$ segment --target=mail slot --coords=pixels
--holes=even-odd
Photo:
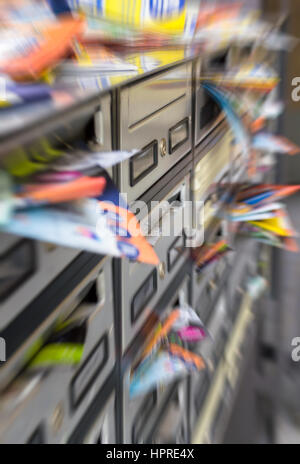
[[[132,158],[121,163],[118,167],[118,184],[120,191],[126,193],[129,203],[139,198],[182,158],[189,154],[189,161],[191,157],[191,88],[192,66],[190,62],[170,70],[164,71],[153,76],[139,80],[121,89],[120,100],[120,150],[127,150],[138,149],[139,153]]]
[[[219,281],[214,278],[214,268],[212,268],[205,277],[198,274],[199,275],[194,276],[194,280],[196,280],[196,285],[199,285],[200,288],[193,289],[197,293],[193,295],[197,300],[197,304],[193,307],[197,308],[197,312],[202,321],[205,323],[208,319],[210,315],[211,307],[215,297],[217,295],[219,288]],[[198,297],[195,296],[198,294]]]
[[[149,393],[131,398],[129,391],[131,367],[129,367],[125,373],[123,379],[123,439],[125,444],[139,444],[146,443],[150,434],[158,420],[160,415],[161,409],[168,399],[174,388],[174,383],[149,391]],[[179,303],[188,303],[189,299],[190,283],[189,277],[186,277],[183,282],[174,294],[170,297],[170,301],[166,305],[166,310],[160,315],[162,322],[174,308],[177,308]],[[145,335],[145,344],[153,332],[149,333],[147,321],[145,327],[141,329]],[[144,348],[143,345],[133,358],[131,365],[134,366]],[[154,314],[154,318],[158,321],[158,315]]]
[[[156,389],[154,392],[152,392],[146,397],[137,413],[134,419],[132,429],[132,443],[140,443],[143,439],[143,432],[148,422],[150,416],[154,408],[156,407],[158,399],[158,393]]]
[[[0,301],[1,305],[0,312],[0,328],[2,329],[6,326],[65,268],[80,254],[79,250],[52,245],[45,243],[23,239],[7,234],[0,234],[1,239],[0,242]]]
[[[85,431],[85,435],[82,441],[83,444],[93,444],[97,445],[106,444],[116,444],[116,434],[115,411],[115,393],[114,391],[105,403],[101,409],[97,404],[95,407],[100,409],[100,411],[90,427]]]
[[[168,250],[168,260],[167,258],[168,264],[168,270],[170,273],[180,258],[181,254],[180,250],[184,249],[185,243],[185,238],[186,237],[183,236],[176,238]]]
[[[108,257],[103,264],[103,266],[91,283],[92,284],[88,294],[84,297],[84,304],[89,306],[91,313],[86,323],[86,337],[84,345],[84,357],[71,381],[70,394],[70,401],[73,415],[87,399],[92,389],[98,389],[112,370],[115,362],[115,340],[114,335],[112,273],[112,260]]]
[[[124,260],[120,261],[121,275],[122,319],[122,348],[124,353],[150,314],[156,303],[187,258],[183,251],[185,244],[185,226],[189,225],[192,218],[184,202],[190,198],[190,177],[188,173],[167,195],[163,194],[161,199],[158,195],[154,197],[154,203],[150,203],[149,210],[143,205],[139,211],[140,223],[146,237],[153,247],[160,260],[160,264],[154,268],[148,265]],[[137,202],[132,205],[132,210],[139,209],[141,205]]]
[[[225,274],[228,264],[228,256],[223,256],[220,261],[210,264],[205,268],[199,272],[195,265],[193,271],[193,278],[192,297],[193,305],[198,311],[200,316],[204,321],[207,320],[209,308],[216,294]],[[209,240],[209,243],[215,243],[221,240],[228,240],[228,226],[227,221],[223,220],[218,222],[213,235]]]
[[[195,112],[196,110],[195,119],[195,146],[198,146],[205,137],[225,118],[221,108],[210,95],[206,92],[202,86],[202,78],[204,74],[214,71],[221,73],[227,71],[230,61],[230,49],[225,49],[217,52],[212,56],[199,59],[196,63],[196,97]]]
[[[190,378],[190,426],[192,431],[194,430],[196,423],[200,416],[204,403],[209,391],[211,383],[211,379],[212,375],[207,368],[196,375],[192,375]]]
[[[81,321],[80,326],[83,338],[83,354],[79,364],[74,365],[54,366],[38,379],[35,388],[16,410],[12,409],[11,413],[1,422],[0,435],[0,441],[5,443],[16,442],[26,443],[34,430],[42,424],[46,443],[55,443],[59,441],[68,439],[94,398],[96,394],[103,385],[112,371],[115,363],[115,346],[113,312],[112,267],[112,259],[104,258],[99,263],[77,287],[65,298],[36,331],[36,339],[32,338],[31,342],[26,351],[23,347],[23,358],[20,351],[19,365],[10,369],[21,368],[23,362],[38,353],[35,346],[43,346],[47,341],[57,325],[66,322],[70,318]],[[0,373],[5,377],[12,361],[8,361],[1,369]],[[25,369],[20,378],[27,375]],[[43,372],[42,366],[39,372]]]
[[[253,63],[258,59],[253,55],[256,54],[252,45],[248,45],[238,46],[234,44],[235,45],[232,45],[230,53],[231,63],[232,66],[239,66],[243,64],[249,64],[249,60],[252,60]],[[264,57],[262,55],[260,60],[265,61]]]
[[[205,399],[207,394],[209,390],[210,384],[211,383],[209,374],[205,373],[203,379],[201,379],[201,383],[199,386],[199,390],[197,390],[194,399],[194,406],[197,413],[199,415]]]
[[[206,129],[211,126],[214,121],[217,121],[218,116],[222,115],[221,114],[221,109],[220,107],[215,101],[208,93],[204,91],[203,94],[203,101],[202,106],[200,111],[199,126],[199,131],[203,131],[202,132]]]
[[[59,90],[60,100],[58,106],[51,100],[35,103],[30,113],[21,111],[6,125],[2,124],[1,131],[1,166],[8,170],[12,176],[21,177],[28,177],[45,169],[49,164],[57,161],[59,155],[63,155],[64,151],[78,144],[88,144],[92,148],[96,145],[98,150],[111,151],[111,102],[109,93],[100,97],[91,99],[91,93],[82,91],[79,86],[71,85],[72,91],[65,94],[63,90]],[[82,101],[85,96],[86,101]]]
[[[132,323],[136,322],[139,316],[148,303],[156,292],[157,290],[157,271],[158,270],[154,269],[143,283],[137,292],[134,296],[132,300],[131,309],[131,319]]]
[[[109,344],[108,335],[106,332],[97,345],[82,366],[74,378],[72,382],[71,389],[71,401],[74,408],[78,407],[78,406],[93,383],[104,367],[108,359]]]
[[[0,302],[2,303],[12,293],[34,273],[36,269],[36,261],[34,242],[29,240],[20,240],[15,245],[0,256],[1,287],[0,288]]]
[[[246,278],[246,273],[250,276],[256,273],[255,260],[255,252],[257,244],[253,241],[242,238],[238,238],[234,244],[235,252],[234,261],[232,264],[232,270],[231,277],[228,283],[230,301],[233,302],[236,294],[237,290],[243,290],[243,286]]]
[[[197,313],[204,324],[208,320],[212,302],[213,300],[213,296],[214,290],[212,287],[213,284],[209,280],[204,287],[200,295],[197,306],[193,306],[196,308]]]
[[[224,354],[225,347],[228,339],[228,335],[230,328],[230,323],[228,315],[228,311],[229,311],[227,298],[226,289],[223,290],[209,316],[207,323],[207,328],[212,338],[211,350],[210,355],[210,359],[213,364],[213,367],[216,368],[220,362]]]
[[[209,226],[214,216],[226,198],[226,192],[230,189],[226,188],[226,184],[230,183],[232,142],[232,135],[230,130],[226,129],[226,125],[213,132],[210,139],[209,143],[200,145],[197,157],[199,160],[196,164],[194,171],[194,176],[192,182],[192,189],[194,197],[193,224],[195,228],[201,226],[205,228]]]
[[[248,291],[248,287],[247,287],[249,279],[253,277],[256,273],[256,271],[252,261],[248,261],[244,265],[242,269],[241,267],[239,279],[236,284],[235,288],[230,287],[229,297],[231,298],[230,303],[230,313],[233,321],[235,321],[238,313],[241,306],[242,301]]]
[[[187,383],[186,379],[179,382],[178,386],[175,387],[171,397],[168,401],[168,404],[163,416],[156,427],[154,432],[150,434],[147,440],[147,443],[156,444],[187,444],[189,440],[187,409]]]

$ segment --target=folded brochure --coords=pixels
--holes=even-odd
[[[15,212],[9,223],[3,226],[2,231],[63,246],[71,247],[100,254],[120,257],[125,256],[131,259],[155,265],[159,263],[158,257],[151,246],[142,235],[138,222],[133,213],[128,210],[128,206],[107,174],[105,174],[106,186],[104,193],[98,197],[80,200],[75,202],[58,206],[48,206],[32,208]]]

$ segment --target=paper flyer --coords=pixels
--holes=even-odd
[[[138,68],[134,63],[128,62],[123,59],[110,49],[106,47],[93,44],[81,44],[75,43],[73,49],[75,53],[75,57],[71,59],[65,60],[58,66],[58,72],[63,75],[88,75],[96,73],[104,73],[137,72]]]
[[[255,226],[264,230],[272,232],[278,236],[289,237],[295,237],[296,233],[291,225],[285,212],[282,210],[282,214],[273,218],[262,220],[249,221],[249,223]]]
[[[75,38],[79,38],[83,32],[85,24],[83,18],[75,18],[70,15],[58,21],[53,21],[38,30],[33,29],[24,36],[30,38],[31,46],[27,40],[28,45],[24,48],[15,53],[14,59],[9,58],[0,60],[0,71],[5,74],[16,80],[21,80],[36,79],[40,77],[42,73],[57,64],[58,60],[63,58],[71,49],[72,43]]]
[[[218,74],[211,74],[206,76],[205,79],[210,81],[215,82],[219,85],[227,87],[249,89],[259,91],[266,91],[268,92],[272,90],[277,86],[279,79],[274,70],[263,64],[247,64],[232,69],[226,73]]]
[[[300,153],[300,147],[290,141],[286,138],[282,136],[278,136],[268,133],[258,133],[253,139],[252,143],[254,148],[258,150],[264,151],[268,151],[274,153],[282,153],[290,155],[295,155]]]
[[[187,305],[183,305],[178,308],[173,310],[164,320],[158,324],[153,332],[152,337],[145,347],[139,359],[135,364],[129,377],[130,387],[130,396],[134,397],[148,392],[160,385],[166,385],[178,378],[182,377],[192,371],[198,371],[206,367],[201,355],[196,354],[190,349],[185,348],[187,343],[189,348],[202,341],[208,334],[196,312]]]
[[[123,151],[97,152],[90,150],[86,147],[76,149],[65,152],[62,157],[53,164],[48,167],[55,171],[82,171],[99,166],[104,169],[107,169],[130,158],[139,152],[139,150]]]
[[[236,196],[236,202],[248,205],[257,206],[260,204],[276,202],[280,200],[296,193],[300,190],[300,185],[282,185],[262,184],[260,185],[255,185],[251,187],[241,190]]]
[[[145,394],[161,385],[166,385],[183,376],[188,374],[190,370],[197,370],[195,369],[189,369],[183,360],[176,356],[172,356],[167,352],[161,351],[156,356],[147,358],[144,364],[139,366],[135,371],[130,381],[130,398]]]
[[[199,273],[203,271],[210,265],[218,261],[226,254],[233,250],[229,246],[226,240],[221,240],[214,244],[207,243],[198,248],[193,249],[191,257],[195,264],[196,268],[196,272]]]
[[[29,367],[31,369],[41,369],[63,365],[75,365],[81,362],[84,352],[87,328],[86,325],[88,317],[83,314],[76,317],[76,310],[74,320],[73,315],[55,328],[43,345],[30,362]]]
[[[238,208],[229,209],[228,213],[230,221],[238,221],[236,222],[245,221],[249,221],[258,220],[269,219],[277,216],[284,206],[282,203],[270,203],[256,208],[254,208],[245,204],[240,204]]]
[[[243,150],[244,154],[249,155],[250,147],[250,138],[240,118],[236,113],[233,108],[231,103],[227,96],[214,85],[206,82],[201,85],[210,93],[210,94],[222,108],[225,113],[229,123],[233,131],[236,140],[240,143]]]
[[[73,203],[57,206],[39,207],[15,212],[10,222],[2,227],[3,231],[25,237],[100,254],[127,258],[154,265],[159,264],[159,259],[151,246],[142,235],[138,222],[133,213],[129,212],[128,207],[108,175],[106,175],[106,187],[104,193],[99,198],[86,199]]]
[[[93,177],[81,176],[81,177],[70,181],[48,185],[38,184],[25,188],[25,192],[15,196],[14,199],[14,207],[18,209],[22,209],[50,204],[69,202],[83,198],[100,196],[104,192],[106,185],[106,179],[103,177]]]
[[[148,357],[135,369],[130,378],[130,397],[134,397],[147,393],[157,387],[167,385],[175,380],[187,375],[191,372],[196,372],[206,368],[202,357],[183,348],[176,344],[170,343],[169,348],[161,350],[153,355]]]
[[[299,247],[297,241],[294,237],[289,237],[279,236],[269,231],[267,231],[249,224],[250,223],[244,223],[242,227],[238,230],[238,235],[249,238],[261,243],[274,247],[283,249],[287,251],[294,252],[299,252]]]
[[[185,0],[176,1],[164,0],[157,1],[139,0],[113,0],[101,2],[94,0],[70,0],[69,3],[73,9],[78,9],[84,12],[89,16],[99,17],[112,22],[137,29],[147,29],[154,32],[175,33],[181,33],[184,31],[186,19],[187,1]]]
[[[243,185],[241,184],[238,189],[227,208],[225,215],[231,223],[240,223],[238,234],[272,246],[288,250],[288,251],[297,252],[299,248],[295,238],[298,235],[291,223],[285,205],[279,201],[298,192],[300,187],[299,185],[279,185],[265,184]]]

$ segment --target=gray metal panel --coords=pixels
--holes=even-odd
[[[190,401],[191,405],[190,412],[190,423],[192,431],[201,416],[202,409],[204,405],[214,380],[215,373],[222,360],[225,346],[229,335],[228,326],[229,326],[226,287],[224,287],[219,296],[213,308],[213,312],[210,316],[207,326],[210,336],[200,342],[196,348],[196,352],[201,355],[206,363],[206,370],[190,377]]]
[[[147,395],[130,399],[129,391],[130,379],[130,367],[124,375],[123,382],[123,435],[124,443],[128,444],[133,443],[133,430],[138,426],[137,421],[141,420],[142,411],[148,411],[145,419],[138,428],[138,433],[136,432],[139,443],[144,443],[147,437],[157,420],[161,410],[162,405],[164,404],[169,396],[172,385],[167,387],[158,389]],[[166,317],[174,308],[174,305],[177,306],[177,300],[179,297],[182,302],[189,302],[189,279],[186,277],[180,287],[175,291],[173,296],[162,316],[162,318]],[[138,358],[138,353],[137,355],[136,361]]]
[[[156,268],[148,266],[150,265],[122,260],[121,265],[122,312],[122,330],[123,352],[127,349],[128,346],[142,326],[157,302],[180,268],[187,257],[176,252],[176,248],[184,247],[183,222],[184,214],[190,224],[191,217],[184,212],[184,201],[190,200],[190,176],[188,173],[168,194],[161,202],[156,202],[148,215],[146,209],[142,209],[139,215],[142,217],[141,224],[142,229],[148,230],[150,224],[148,241],[152,244],[160,260],[160,265]],[[143,296],[143,291],[145,303],[137,309],[134,309],[139,293]],[[173,198],[177,198],[177,194],[182,205],[171,207],[168,201]],[[171,225],[170,232],[166,234],[162,234],[163,228],[168,226],[170,220]],[[175,260],[169,261],[174,253],[176,254]],[[132,208],[134,211],[139,205],[139,201]],[[132,317],[133,312],[137,315]]]
[[[0,255],[6,255],[1,261],[2,263],[1,273],[3,273],[2,279],[9,278],[11,272],[20,271],[21,267],[33,269],[33,272],[26,278],[1,302],[0,315],[0,328],[1,330],[6,326],[55,278],[59,275],[61,271],[69,265],[81,252],[75,249],[57,246],[51,244],[34,241],[31,242],[31,252],[24,263],[22,256],[18,257],[15,253],[16,247],[22,243],[21,238],[6,234],[1,234]]]
[[[256,255],[257,243],[253,240],[239,238],[234,245],[235,249],[232,253],[231,259],[233,260],[232,267],[232,271],[230,276],[229,287],[229,295],[230,301],[234,301],[234,296],[237,290],[241,285],[246,274],[249,276],[254,275],[256,270]]]
[[[193,173],[192,185],[193,199],[193,226],[198,228],[199,224],[207,228],[217,210],[220,206],[222,199],[219,193],[219,189],[220,185],[230,182],[231,176],[231,152],[232,134],[229,130],[224,133],[222,129],[218,128],[215,132],[215,139],[201,150],[200,148],[199,156],[201,152],[200,159],[195,166]],[[200,233],[197,239],[201,241],[204,235]]]
[[[22,310],[29,303],[65,268],[80,254],[81,250],[58,246],[51,244],[34,241],[31,259],[35,265],[34,272],[3,301],[1,301],[0,318],[0,328],[1,330],[11,322]],[[99,99],[97,109],[95,106],[94,125],[94,137],[91,141],[91,148],[100,151],[112,151],[111,104],[111,96],[108,94]],[[20,239],[11,235],[1,233],[0,256],[11,250],[12,262],[10,262],[9,254],[5,256],[4,268],[2,267],[1,273],[5,268],[9,272],[11,267],[16,273],[16,267],[21,265],[25,266],[26,264],[17,259],[14,253],[14,248],[20,241]],[[112,170],[109,168],[109,174],[112,175]]]
[[[187,379],[183,379],[176,385],[175,390],[167,401],[168,403],[163,409],[163,413],[158,425],[155,428],[154,432],[152,432],[147,440],[148,443],[155,444],[187,444],[189,440],[188,411],[187,403],[188,397],[188,383]]]
[[[209,371],[209,369],[205,369],[197,374],[193,374],[190,378],[190,389],[189,393],[190,397],[190,404],[189,415],[190,427],[193,432],[205,401],[205,399],[209,391],[212,379],[212,372]]]
[[[38,427],[42,426],[44,439],[48,443],[62,443],[66,441],[112,370],[115,363],[115,345],[113,325],[112,274],[112,260],[106,257],[82,285],[76,288],[69,297],[65,300],[44,325],[41,329],[41,333],[49,330],[63,316],[65,317],[76,309],[89,306],[91,312],[87,322],[87,330],[85,340],[83,357],[78,367],[64,366],[58,366],[49,371],[38,383],[29,396],[10,413],[1,416],[0,442],[5,443],[26,443]],[[95,285],[96,302],[90,303],[81,299],[85,288],[90,288],[90,284]],[[11,361],[4,366],[6,375]]]
[[[129,202],[136,200],[191,150],[191,88],[192,68],[191,63],[183,65],[125,88],[121,90],[120,103],[121,107],[120,112],[120,149],[130,150],[135,149],[142,150],[154,142],[157,143],[157,152],[153,155],[155,159],[147,165],[148,169],[143,170],[143,158],[140,162],[138,157],[133,160],[123,162],[120,166],[120,179],[119,187],[122,193],[126,193]],[[182,122],[183,132],[172,152],[170,137],[170,131],[176,131]],[[140,163],[140,180],[131,179],[130,171],[136,162]],[[188,131],[185,135],[185,126]]]
[[[87,430],[86,436],[83,442],[85,444],[115,444],[116,442],[115,410],[115,392],[113,392],[111,396],[107,401],[103,409],[88,431]]]
[[[202,57],[196,60],[196,91],[195,95],[196,99],[195,104],[195,138],[194,142],[196,147],[224,118],[224,115],[222,111],[218,111],[218,107],[212,98],[208,97],[210,101],[210,109],[208,108],[211,113],[207,121],[201,120],[201,111],[206,101],[205,91],[202,86],[202,78],[205,73],[209,73],[216,65],[216,61],[220,57],[227,55],[222,67],[221,66],[221,71],[229,68],[231,61],[231,53],[229,48],[225,48],[215,52],[210,52],[206,57]]]

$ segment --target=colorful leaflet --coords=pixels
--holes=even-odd
[[[206,334],[205,330],[200,327],[195,327],[189,326],[191,327],[186,327],[179,330],[178,329],[178,334],[180,338],[184,341],[189,342],[198,342],[206,338]]]
[[[169,352],[174,356],[176,356],[183,360],[185,363],[189,364],[199,370],[204,368],[205,366],[202,357],[187,350],[175,344],[171,343],[169,346]]]
[[[209,265],[216,261],[221,259],[227,252],[232,251],[225,240],[221,240],[215,244],[206,244],[199,248],[192,250],[192,258],[195,262],[196,268],[196,272],[201,272]]]
[[[16,212],[9,223],[1,229],[6,232],[63,246],[72,247],[105,255],[111,255],[119,257],[126,257],[153,265],[157,265],[159,261],[153,249],[143,236],[136,217],[128,209],[127,205],[110,179],[106,174],[106,188],[103,194],[97,198],[82,200],[78,203],[59,206],[38,207],[27,210]]]
[[[75,149],[64,153],[61,158],[51,165],[50,168],[56,171],[62,172],[71,170],[74,171],[82,171],[99,166],[104,169],[107,169],[130,158],[139,152],[139,150],[125,151],[98,152],[94,152],[85,147],[81,149]]]
[[[37,79],[47,69],[56,65],[57,61],[65,56],[71,49],[72,43],[75,38],[79,38],[82,34],[84,29],[84,21],[80,18],[73,18],[70,14],[53,23],[55,24],[50,24],[36,35],[37,45],[32,47],[23,55],[21,55],[13,60],[8,60],[0,62],[0,70],[14,79],[18,80]]]
[[[243,65],[229,71],[229,72],[221,74],[213,74],[206,76],[206,80],[217,83],[218,85],[231,88],[250,88],[251,90],[268,92],[272,90],[277,86],[279,79],[275,72],[271,69],[263,64],[253,64],[249,65]]]
[[[195,262],[197,266],[199,266],[210,260],[213,256],[227,244],[225,240],[220,240],[220,241],[214,244],[206,244],[202,246],[199,248],[193,249],[192,253],[192,257]]]
[[[212,96],[220,106],[221,106],[225,113],[229,123],[233,131],[236,140],[241,144],[244,154],[249,155],[250,151],[250,139],[248,134],[239,116],[238,116],[233,108],[231,103],[227,96],[221,91],[216,86],[206,82],[202,85]]]
[[[19,208],[23,208],[48,204],[52,204],[73,201],[82,198],[93,197],[100,196],[104,191],[106,184],[106,179],[103,177],[81,177],[81,178],[68,182],[49,185],[47,186],[39,185],[31,192],[23,194],[15,198],[15,206]]]
[[[168,335],[177,319],[179,318],[180,314],[179,310],[174,310],[168,317],[162,326],[160,326],[156,333],[144,350],[142,356],[143,359],[147,356],[158,347],[159,343]]]
[[[281,136],[276,136],[272,134],[266,133],[258,133],[253,139],[253,147],[258,150],[271,152],[276,153],[282,153],[290,155],[300,154],[300,147],[290,141],[286,138]]]
[[[184,376],[190,372],[196,370],[195,364],[185,361],[182,356],[178,356],[165,351],[160,351],[157,355],[146,359],[145,363],[141,365],[135,370],[130,379],[130,385],[129,389],[131,398],[149,393],[152,390],[162,385],[167,385],[175,380]],[[204,366],[204,362],[200,367]],[[200,360],[198,364],[200,365]]]

